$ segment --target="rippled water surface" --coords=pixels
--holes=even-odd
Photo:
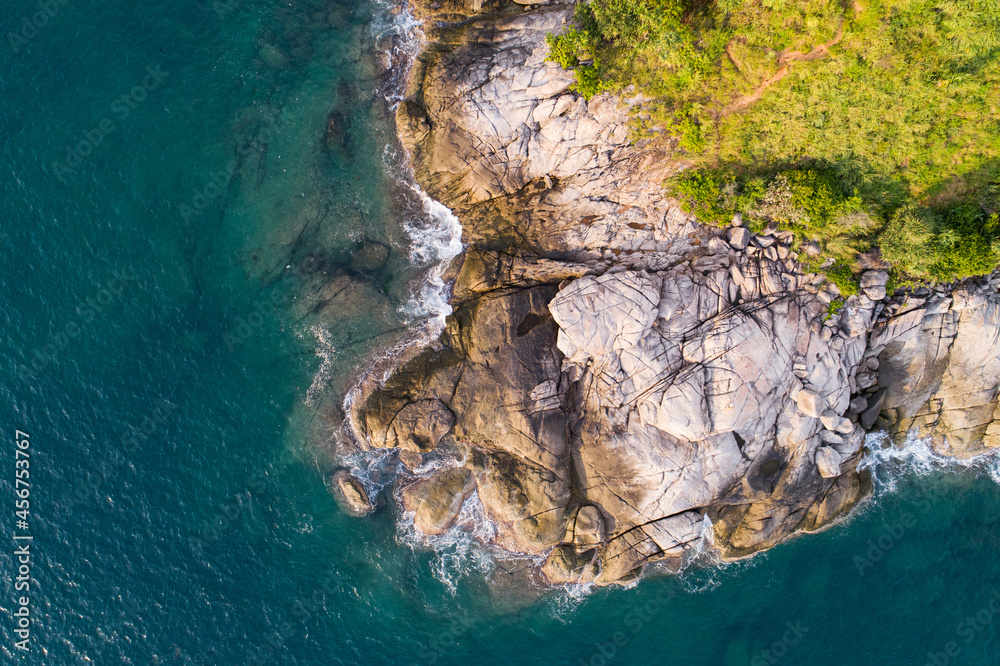
[[[741,563],[693,568],[679,578],[649,577],[630,589],[534,591],[521,564],[495,561],[459,531],[431,544],[416,538],[386,504],[364,521],[344,516],[323,482],[335,464],[340,400],[373,356],[399,344],[447,310],[437,299],[435,264],[458,249],[453,219],[406,184],[404,165],[392,138],[390,102],[400,82],[385,66],[405,56],[409,23],[389,8],[365,2],[222,0],[215,2],[52,2],[47,16],[36,1],[10,0],[0,14],[0,322],[3,531],[32,534],[30,653],[16,650],[13,539],[0,552],[2,662],[31,664],[665,664],[905,664],[996,663],[1000,642],[989,598],[1000,589],[1000,493],[996,468],[941,465],[914,443],[905,457],[873,456],[877,495],[850,521]],[[28,532],[14,525],[15,430],[30,435],[31,508]]]

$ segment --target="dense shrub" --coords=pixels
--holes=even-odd
[[[889,222],[879,239],[879,244],[882,257],[893,265],[911,274],[922,277],[929,277],[929,268],[934,262],[932,243],[936,217],[931,211],[921,208],[915,204],[910,204],[899,209]]]
[[[844,263],[838,262],[826,270],[826,274],[830,281],[836,284],[843,296],[849,296],[859,293],[859,283],[851,267]]]
[[[962,203],[936,208],[922,206],[912,201],[899,207],[884,219],[878,206],[866,204],[860,197],[848,193],[848,188],[832,169],[788,169],[763,177],[707,169],[686,172],[671,183],[672,191],[703,222],[717,224],[727,223],[735,213],[741,213],[748,226],[756,232],[772,221],[783,228],[795,231],[800,242],[808,240],[820,246],[824,259],[831,258],[837,263],[824,270],[845,294],[857,293],[852,267],[859,254],[878,248],[882,259],[891,264],[898,276],[945,281],[988,273],[1000,262],[1000,213],[992,212],[989,206],[989,187],[978,199],[980,204]],[[816,260],[813,267],[817,269],[822,261]]]
[[[601,92],[603,85],[600,70],[600,61],[595,54],[596,44],[594,37],[585,30],[573,28],[558,37],[548,34],[547,39],[550,49],[549,58],[565,69],[575,70],[577,81],[575,89],[587,98]]]
[[[740,175],[717,170],[698,170],[685,173],[672,184],[673,191],[702,221],[718,224],[728,221],[735,213],[741,213],[750,230],[758,231],[770,222],[797,232],[800,238],[815,241],[833,257],[848,261],[870,246],[878,225],[866,211],[863,202],[857,197],[847,195],[835,176],[829,172],[810,169],[788,169],[765,177]]]
[[[932,242],[934,261],[930,268],[931,276],[942,281],[989,273],[1000,261],[1000,237],[998,230],[998,214],[989,215],[978,206],[967,203],[951,207],[941,216],[937,232]]]

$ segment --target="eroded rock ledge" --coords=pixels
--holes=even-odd
[[[798,532],[816,530],[848,511],[866,492],[866,479],[856,472],[866,430],[880,426],[902,439],[912,427],[933,438],[937,451],[966,458],[1000,445],[1000,301],[996,278],[968,282],[950,290],[920,290],[903,296],[885,296],[886,273],[872,270],[863,276],[864,294],[851,297],[835,317],[827,314],[837,288],[800,269],[788,234],[771,230],[755,237],[735,220],[728,230],[702,227],[659,193],[671,166],[662,156],[629,139],[627,104],[605,96],[588,102],[568,90],[572,77],[546,60],[545,35],[570,18],[571,6],[421,1],[416,8],[430,40],[412,75],[408,99],[398,107],[398,125],[421,185],[460,216],[468,248],[454,268],[453,313],[433,346],[410,352],[384,381],[367,380],[354,404],[350,422],[362,446],[398,448],[412,470],[428,452],[446,451],[456,466],[400,488],[399,496],[422,530],[436,534],[448,528],[468,496],[476,492],[498,529],[498,544],[512,551],[547,557],[543,572],[551,582],[627,580],[651,561],[676,560],[709,529],[723,557],[740,557],[771,546]]]

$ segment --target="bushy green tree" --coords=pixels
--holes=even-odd
[[[942,280],[958,279],[988,273],[1000,263],[998,229],[1000,221],[997,214],[988,215],[977,205],[970,203],[963,203],[949,208],[941,218],[939,229],[935,239],[935,261],[930,270],[933,277]]]
[[[936,260],[936,254],[932,244],[934,229],[937,225],[934,213],[915,204],[911,203],[897,210],[879,237],[878,242],[882,257],[896,267],[907,273],[919,277],[930,277],[930,268]]]

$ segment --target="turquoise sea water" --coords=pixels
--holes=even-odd
[[[0,13],[0,364],[1,522],[8,545],[0,550],[2,663],[51,664],[853,664],[998,663],[1000,619],[990,595],[1000,595],[1000,492],[995,469],[936,465],[916,447],[908,459],[876,461],[877,496],[847,522],[738,564],[695,566],[680,577],[649,577],[630,589],[537,593],[526,583],[521,564],[494,561],[459,534],[428,548],[411,537],[387,505],[363,521],[344,516],[323,482],[335,463],[336,441],[325,441],[343,393],[374,354],[398,342],[430,299],[415,298],[437,247],[421,202],[400,180],[385,98],[397,83],[377,65],[402,29],[390,9],[363,2],[228,0],[213,3],[174,0],[148,5],[55,1],[41,20],[39,2],[11,0]],[[15,534],[31,534],[30,652],[16,649]],[[31,477],[28,528],[15,525],[16,430],[28,433]]]

